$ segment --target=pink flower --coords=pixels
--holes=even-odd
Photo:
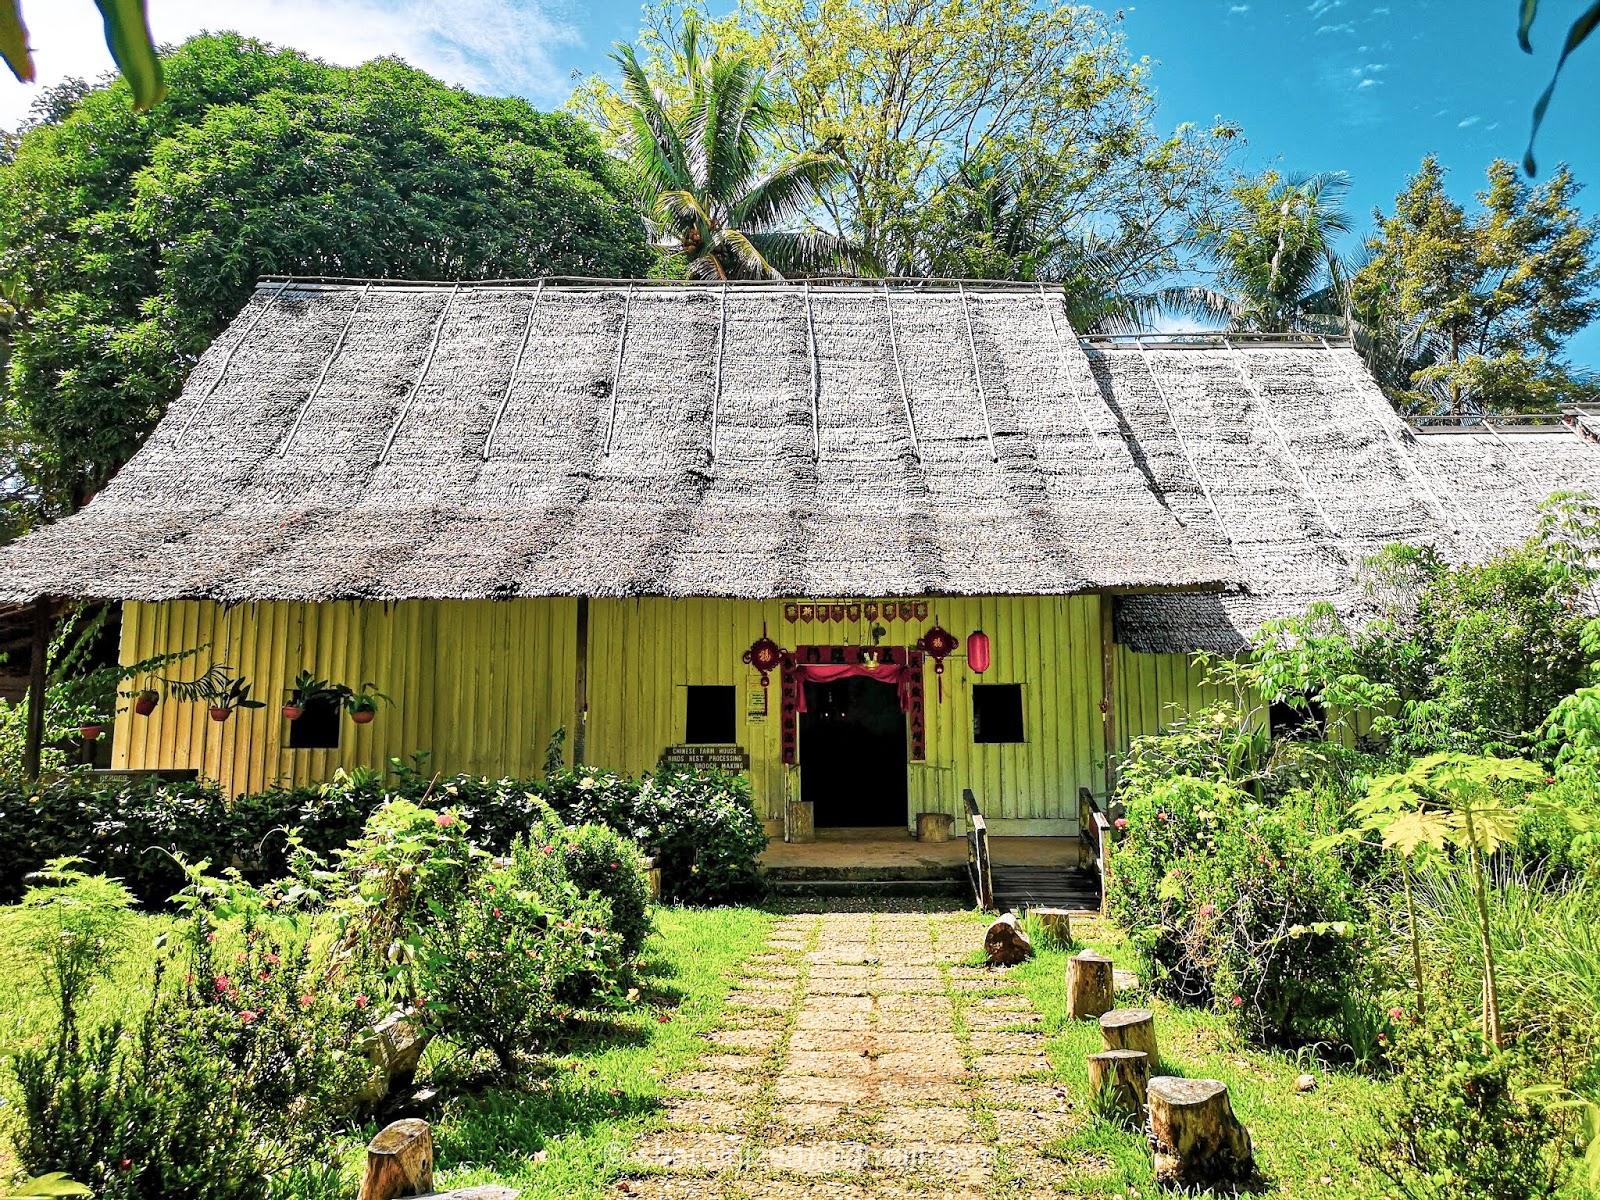
[[[215,976],[214,981],[216,991],[220,994],[227,992],[231,986],[231,982],[226,975],[219,974]]]
[[[299,999],[300,1006],[303,1010],[307,1010],[312,1006],[314,999],[311,994],[303,994]]]
[[[1391,1020],[1400,1021],[1404,1016],[1404,1011],[1401,1007],[1397,1006],[1389,1009],[1389,1015]]]
[[[274,965],[278,965],[281,961],[279,955],[275,953],[269,952],[264,956],[264,960],[269,964]]]
[[[259,1014],[255,1011],[246,1009],[239,1012],[239,1017],[242,1023],[248,1024],[254,1021]]]
[[[546,845],[542,848],[543,854],[549,855],[553,853],[555,849],[553,845]]]
[[[369,999],[366,994],[362,993],[356,996],[354,1001],[356,1006],[363,1009],[368,1005]]]
[[[1232,1007],[1237,1008],[1242,1006],[1244,1002],[1241,996],[1237,994],[1232,996],[1230,1003]]]
[[[1114,822],[1114,827],[1120,830],[1128,827],[1128,819],[1124,817],[1119,817]]]
[[[1204,903],[1199,910],[1199,915],[1203,917],[1209,917],[1215,914],[1216,910],[1216,906],[1212,903]]]
[[[502,910],[496,906],[492,911],[494,917],[498,919],[502,916]]]
[[[1159,820],[1165,822],[1169,820],[1168,814],[1164,812],[1158,812],[1157,816]]]
[[[1388,1040],[1384,1033],[1379,1033],[1377,1036],[1377,1040],[1379,1044],[1387,1044]]]
[[[443,828],[455,824],[456,818],[452,813],[443,813],[436,817],[436,826]]]
[[[216,936],[215,932],[207,932],[206,939],[207,943],[214,943]]]

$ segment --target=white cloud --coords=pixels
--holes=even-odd
[[[1353,34],[1355,30],[1353,23],[1346,22],[1337,24],[1325,24],[1318,27],[1314,32],[1318,35],[1345,33]]]
[[[1469,128],[1479,123],[1481,117],[1474,115],[1466,118],[1458,122],[1458,128]]]
[[[520,94],[547,104],[559,103],[571,87],[565,71],[552,59],[551,49],[578,43],[574,29],[549,17],[535,0],[452,0],[447,4],[422,0],[241,0],[225,5],[212,0],[161,0],[150,5],[152,30],[157,42],[179,42],[205,29],[229,29],[294,48],[341,65],[353,65],[386,54],[397,55],[451,83],[478,90]],[[96,6],[88,0],[24,0],[23,7],[40,83],[51,84],[70,76],[95,77],[113,68]],[[27,111],[39,88],[20,84],[0,70],[0,128],[13,128]]]
[[[1372,87],[1377,85],[1379,81],[1372,78],[1363,78],[1358,85],[1358,89],[1362,89]]]
[[[1230,6],[1229,11],[1230,15],[1241,15],[1250,12],[1250,5],[1246,3],[1242,4],[1234,4]]]

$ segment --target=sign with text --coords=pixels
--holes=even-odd
[[[697,770],[719,770],[730,773],[737,773],[749,771],[749,754],[742,747],[735,745],[674,745],[666,748],[662,753],[660,761],[663,766]]]

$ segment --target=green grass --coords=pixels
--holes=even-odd
[[[588,1200],[606,1195],[633,1139],[656,1122],[664,1085],[708,1048],[704,1036],[717,1020],[736,965],[760,946],[773,919],[769,913],[746,908],[656,910],[657,931],[646,945],[639,1007],[579,1026],[562,1054],[552,1057],[536,1078],[518,1089],[487,1088],[453,1095],[427,1116],[433,1126],[438,1189],[498,1181],[520,1189],[525,1200]],[[16,951],[11,911],[0,911],[0,1057],[47,1037],[55,1015],[32,970]],[[85,1009],[87,1021],[138,1016],[146,999],[154,938],[172,923],[165,917],[141,917],[134,947],[110,980],[95,989]],[[327,1165],[278,1181],[273,1191],[284,1200],[331,1200],[355,1195],[366,1142],[376,1127],[352,1129],[332,1150]],[[424,1071],[458,1074],[459,1056],[437,1042],[424,1062]],[[18,1164],[0,1135],[0,1178],[10,1178]]]
[[[1373,1131],[1375,1113],[1384,1103],[1386,1089],[1382,1081],[1345,1071],[1329,1071],[1285,1055],[1245,1050],[1221,1017],[1137,994],[1119,993],[1119,1004],[1153,1009],[1164,1073],[1218,1079],[1228,1085],[1233,1110],[1251,1133],[1264,1196],[1352,1200],[1385,1194],[1381,1182],[1356,1161],[1351,1138]],[[1157,1196],[1149,1152],[1143,1133],[1121,1128],[1092,1116],[1085,1057],[1103,1049],[1097,1021],[1072,1022],[1066,1016],[1065,978],[1068,949],[1040,946],[1035,958],[1014,970],[1052,1039],[1047,1049],[1058,1080],[1066,1084],[1086,1120],[1081,1128],[1044,1148],[1065,1164],[1059,1186],[1069,1194],[1085,1197]],[[1073,930],[1081,945],[1108,955],[1122,967],[1133,967],[1132,955],[1111,926],[1100,922],[1078,921]],[[1295,1077],[1308,1070],[1318,1079],[1316,1090],[1304,1094],[1294,1091]]]

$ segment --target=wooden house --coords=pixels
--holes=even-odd
[[[809,802],[818,826],[905,826],[923,811],[962,817],[962,789],[977,792],[996,834],[1073,834],[1081,788],[1104,795],[1110,757],[1205,695],[1194,652],[1238,652],[1259,622],[1325,599],[1358,617],[1357,563],[1387,542],[1431,543],[1452,560],[1480,556],[1527,536],[1539,500],[1561,487],[1600,487],[1600,451],[1574,426],[1419,434],[1396,416],[1350,346],[1315,338],[1079,337],[1055,292],[1037,286],[830,282],[727,285],[563,281],[438,285],[269,279],[203,358],[143,449],[86,509],[0,552],[0,599],[121,601],[124,662],[196,648],[172,673],[189,677],[218,662],[268,704],[221,721],[168,695],[150,714],[117,713],[112,757],[121,768],[194,767],[234,791],[328,779],[335,770],[427,750],[431,770],[529,776],[541,771],[553,732],[566,729],[565,759],[635,773],[666,759],[748,769],[762,815],[779,829],[793,802]],[[372,723],[285,721],[278,705],[299,670],[393,697]]]

